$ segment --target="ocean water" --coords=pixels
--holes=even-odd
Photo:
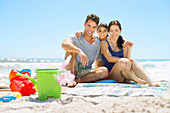
[[[35,70],[38,69],[47,69],[51,68],[52,69],[56,68],[60,68],[63,62],[63,60],[61,59],[38,59],[32,58],[34,59],[0,59],[0,84],[3,83],[9,83],[9,74],[12,69],[22,70],[23,69],[31,69],[32,73],[31,71],[31,77],[35,78],[36,76]]]
[[[136,62],[137,60],[139,64],[140,63],[147,71],[154,80],[159,81],[163,80],[168,81],[170,81],[170,59],[137,59]]]
[[[60,68],[63,62],[63,59],[37,59],[33,58],[31,59],[0,59],[0,84],[3,83],[9,83],[9,74],[12,68],[13,69],[21,70],[24,69],[31,69],[32,71],[31,76],[34,78],[36,75],[35,70],[39,68],[41,69],[41,68],[45,69],[52,68]],[[166,81],[170,81],[170,59],[136,59],[136,61],[142,65],[148,72],[153,79],[157,81],[165,80]]]

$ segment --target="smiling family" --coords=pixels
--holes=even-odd
[[[133,59],[130,58],[133,45],[133,43],[127,40],[123,39],[124,38],[120,35],[122,31],[121,24],[116,20],[110,22],[108,26],[107,25],[107,24],[103,22],[99,24],[99,18],[96,14],[91,14],[87,16],[87,17],[84,24],[84,28],[85,28],[83,32],[78,32],[74,34],[70,35],[63,41],[62,45],[63,49],[67,52],[66,56],[71,54],[73,56],[67,68],[69,70],[76,75],[76,77],[75,81],[67,85],[68,86],[74,86],[78,83],[97,82],[95,81],[103,80],[107,79],[114,80],[119,83],[130,83],[131,81],[135,81],[135,82],[144,84],[148,83],[149,86],[160,86],[156,82],[152,81],[150,77],[148,72],[137,62]],[[92,69],[92,65],[96,60],[96,69]],[[97,31],[98,37],[94,37],[93,34],[94,34],[97,29]],[[109,36],[108,38],[108,34],[109,32]]]

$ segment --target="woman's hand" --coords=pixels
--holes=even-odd
[[[125,41],[124,46],[125,47],[130,48],[128,49],[132,49],[133,45],[133,43],[129,41]]]
[[[131,49],[132,49],[133,45],[133,43],[131,42],[128,43],[128,48]]]

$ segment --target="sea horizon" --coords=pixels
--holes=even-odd
[[[5,62],[60,62],[64,61],[64,57],[63,59],[61,58],[1,58],[0,61],[0,63]],[[135,60],[140,62],[145,61],[170,61],[170,59],[137,59],[139,58],[135,59]]]

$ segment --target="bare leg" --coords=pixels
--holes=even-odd
[[[122,63],[124,62],[118,61],[113,67],[110,73],[110,78],[117,81],[118,82],[122,82],[120,83],[124,82],[125,78],[122,76],[121,72],[124,68],[125,66],[124,65],[126,64]]]
[[[111,79],[116,80],[118,82],[124,82],[126,80],[132,80],[138,83],[147,83],[139,79],[131,69],[131,65],[129,61],[126,59],[120,59],[113,67],[110,74]]]
[[[132,80],[137,83],[146,84],[146,82],[138,78],[132,70],[123,70],[122,73],[122,77],[123,75],[126,79]],[[128,78],[126,78],[126,77],[127,77]]]
[[[72,82],[67,85],[68,87],[72,87],[76,85],[76,83],[82,83],[93,82],[104,79],[108,77],[108,69],[105,67],[100,67],[96,69],[80,78],[76,79],[74,79],[76,80]],[[77,58],[77,54],[75,53],[66,53],[65,60],[68,55],[72,55],[72,58],[70,62],[67,66],[67,70],[72,70],[70,71],[74,74],[76,63]]]
[[[108,71],[106,67],[100,67],[96,69],[91,72],[88,73],[82,77],[79,78],[74,81],[77,83],[84,83],[93,82],[104,79],[108,77]]]
[[[72,57],[69,63],[66,67],[66,70],[71,70],[71,74],[72,72],[74,74],[76,63],[77,57],[77,53],[74,53],[66,52],[65,58],[66,60],[67,56],[72,55]]]
[[[154,84],[150,77],[149,73],[138,63],[134,60],[132,59],[130,59],[130,61],[132,65],[132,69],[137,76],[147,82],[149,86],[157,86],[158,88],[159,84]]]

